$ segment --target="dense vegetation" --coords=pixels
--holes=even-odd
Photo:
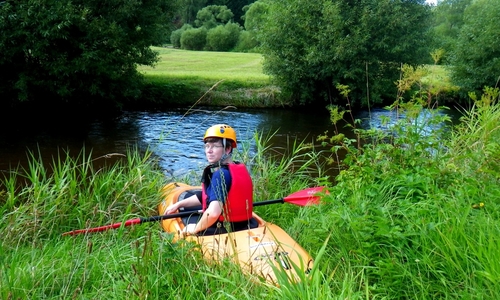
[[[262,53],[265,59],[265,71],[281,91],[282,102],[322,109],[328,104],[347,105],[338,87],[347,85],[351,90],[350,109],[391,103],[397,88],[394,83],[401,75],[403,65],[415,66],[425,63],[444,64],[450,67],[454,84],[460,88],[460,93],[429,90],[429,101],[468,102],[468,91],[480,91],[486,86],[496,86],[498,79],[498,44],[496,40],[499,0],[442,0],[435,6],[429,6],[422,1],[315,1],[231,1],[187,0],[146,2],[117,0],[97,4],[91,1],[23,1],[4,1],[0,3],[0,66],[3,71],[0,77],[1,106],[7,108],[25,103],[43,108],[52,103],[59,109],[67,105],[91,107],[93,111],[112,109],[148,107],[151,95],[165,88],[182,85],[177,82],[157,85],[142,81],[135,67],[154,64],[158,56],[149,46],[163,44],[169,40],[175,46],[187,49],[217,51],[248,51]],[[192,103],[204,93],[192,96]],[[171,102],[175,97],[167,98],[160,101]]]
[[[180,27],[184,24],[194,24],[197,17],[199,11],[209,6],[224,6],[233,14],[232,19],[235,22],[243,26],[244,20],[244,15],[245,13],[244,8],[248,5],[254,2],[256,0],[177,0],[179,7],[176,16],[175,20],[175,24]]]
[[[125,1],[121,0],[99,1],[74,0],[70,1],[49,0],[30,1],[26,0],[0,1],[0,70],[0,91],[3,107],[8,108],[20,102],[28,102],[41,108],[54,103],[59,111],[68,103],[83,107],[88,106],[103,108],[110,106],[113,108],[123,101],[123,97],[134,97],[140,94],[140,77],[136,69],[137,64],[152,65],[156,60],[157,54],[149,47],[160,42],[166,36],[168,27],[165,21],[173,17],[175,9],[174,2],[158,0],[142,1]]]
[[[423,109],[424,100],[415,98],[405,104],[397,103],[391,108],[398,118],[385,120],[387,127],[376,130],[355,130],[357,138],[351,139],[333,132],[321,138],[321,142],[331,146],[332,164],[341,170],[334,186],[322,171],[329,166],[318,164],[318,154],[308,144],[297,142],[290,152],[280,160],[272,159],[265,134],[256,133],[252,153],[246,144],[237,158],[251,165],[256,188],[256,199],[275,199],[308,186],[326,184],[330,189],[320,205],[301,208],[290,205],[260,206],[258,211],[265,219],[279,224],[317,259],[310,279],[299,283],[280,278],[280,288],[249,279],[228,261],[219,266],[203,261],[191,245],[176,243],[155,224],[138,225],[96,234],[62,237],[61,233],[77,228],[91,227],[141,216],[156,215],[160,187],[167,182],[177,180],[193,183],[197,177],[167,178],[156,167],[152,156],[134,151],[124,154],[120,163],[110,165],[100,162],[104,157],[92,160],[84,152],[80,157],[60,156],[49,167],[34,155],[28,169],[15,171],[0,181],[4,188],[0,194],[0,229],[3,234],[0,244],[0,296],[5,299],[46,298],[86,299],[90,298],[133,299],[159,298],[178,299],[362,299],[499,298],[498,269],[500,216],[499,190],[500,166],[499,128],[500,112],[498,89],[486,89],[484,95],[476,98],[474,109],[464,113],[461,123],[453,128],[446,126],[446,118],[436,110]],[[331,107],[331,119],[334,124],[348,116]],[[339,150],[348,154],[342,163],[335,158]],[[312,179],[311,170],[320,175]]]
[[[210,5],[199,10],[193,23],[186,23],[180,28],[171,32],[170,41],[173,47],[190,50],[227,51],[247,52],[251,51],[255,52],[258,44],[252,31],[245,31],[243,27],[234,21],[234,14],[226,5]],[[246,10],[252,6],[244,6]],[[246,17],[245,18],[245,25],[247,24]]]
[[[480,92],[484,86],[499,86],[500,78],[500,43],[497,32],[500,32],[500,26],[499,22],[491,21],[500,17],[500,0],[481,0],[475,1],[464,11],[464,24],[459,33],[455,47],[453,48],[451,61],[452,71],[454,82],[462,88],[462,92]]]
[[[451,54],[455,46],[454,45],[464,23],[464,11],[472,2],[472,0],[447,0],[438,2],[440,3],[433,9],[433,20],[431,32],[433,39],[431,48],[435,50],[435,54],[433,57],[435,63],[446,64],[450,64]]]
[[[342,103],[340,93],[336,85],[347,85],[351,87],[352,106],[368,106],[374,103],[382,103],[384,99],[392,99],[397,90],[394,83],[399,77],[401,63],[415,65],[424,63],[429,50],[425,46],[428,40],[426,33],[430,19],[430,7],[422,4],[426,1],[391,1],[387,0],[359,1],[308,1],[298,0],[270,1],[269,15],[261,33],[262,50],[265,58],[265,70],[274,76],[284,90],[291,93],[293,98],[301,104],[312,103],[315,107],[332,103]]]

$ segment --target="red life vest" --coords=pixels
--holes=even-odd
[[[252,218],[253,204],[253,184],[249,173],[245,165],[241,163],[232,163],[222,167],[227,167],[231,176],[231,186],[224,204],[223,211],[219,219],[221,222],[225,220],[232,222],[246,221]],[[203,182],[202,185],[202,208],[204,212],[207,205],[207,200],[206,189]]]

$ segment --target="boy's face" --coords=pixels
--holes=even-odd
[[[204,144],[205,154],[208,162],[211,164],[218,162],[222,157],[225,152],[225,150],[223,146],[221,141],[217,141],[219,142],[208,142]]]

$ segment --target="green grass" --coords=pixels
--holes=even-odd
[[[323,195],[321,205],[302,207],[282,204],[257,207],[256,211],[268,221],[279,225],[315,258],[315,265],[308,279],[292,284],[281,275],[278,287],[251,280],[229,261],[216,265],[203,260],[191,244],[172,243],[172,237],[162,231],[158,224],[149,223],[93,234],[64,237],[60,234],[73,229],[98,226],[141,216],[155,215],[160,196],[159,190],[166,182],[197,180],[192,177],[168,178],[158,169],[150,153],[140,154],[133,150],[120,156],[118,163],[109,165],[96,164],[105,157],[91,159],[91,154],[56,157],[51,165],[44,165],[34,154],[27,170],[18,170],[1,181],[0,202],[0,298],[5,299],[158,299],[378,299],[496,299],[500,297],[500,238],[500,145],[500,110],[498,89],[489,89],[477,100],[471,111],[465,112],[461,123],[451,130],[441,127],[423,134],[425,126],[446,122],[448,118],[436,114],[422,122],[415,121],[425,102],[418,99],[393,105],[403,116],[384,130],[354,130],[363,144],[342,136],[323,137],[322,142],[331,145],[332,151],[343,150],[347,157],[341,162],[335,162],[341,170],[333,186],[322,171],[327,167],[318,163],[318,153],[308,144],[296,140],[290,150],[271,148],[267,143],[273,133],[256,133],[257,154],[251,154],[243,144],[237,158],[250,166],[255,185],[255,199],[276,199],[308,186],[329,185],[329,194]],[[282,150],[283,158],[273,154]]]
[[[224,106],[233,105],[239,107],[286,107],[292,105],[291,100],[281,94],[279,87],[275,86],[271,77],[263,73],[263,56],[258,53],[248,53],[201,51],[193,51],[170,48],[154,47],[152,48],[159,53],[159,61],[154,67],[144,66],[138,66],[138,70],[145,76],[147,84],[144,98],[154,103],[162,102],[174,104],[195,104],[217,106]],[[445,103],[451,101],[457,96],[458,88],[451,83],[449,71],[445,66],[435,65],[427,65],[422,68],[422,72],[412,87],[425,90],[430,100]]]
[[[270,78],[262,72],[262,65],[263,59],[262,55],[255,53],[220,52],[206,51],[191,51],[178,49],[154,47],[152,48],[159,53],[160,59],[155,67],[139,66],[138,70],[142,72],[148,77],[163,77],[173,79],[181,79],[195,82],[201,80],[214,84],[222,80],[225,82],[235,82],[245,87],[270,85]]]
[[[263,56],[256,53],[219,52],[207,51],[192,51],[169,48],[152,47],[159,52],[160,59],[156,66],[152,67],[144,66],[138,66],[138,70],[143,74],[150,88],[146,88],[146,98],[153,102],[163,102],[177,104],[191,104],[196,103],[201,105],[220,106],[233,105],[239,107],[282,107],[290,104],[280,97],[280,90],[272,84],[271,78],[263,73],[262,68]]]

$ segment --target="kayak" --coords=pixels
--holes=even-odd
[[[186,217],[169,218],[161,220],[163,231],[174,234],[174,241],[185,239],[200,245],[204,258],[209,261],[217,262],[228,258],[240,266],[243,272],[251,276],[256,276],[272,284],[278,285],[278,272],[285,272],[289,280],[298,281],[310,272],[313,264],[313,260],[306,250],[302,247],[279,226],[265,221],[253,212],[253,220],[257,227],[232,232],[207,235],[186,236],[181,234],[187,223],[196,223],[201,212],[198,207],[193,211],[193,215]],[[159,215],[164,215],[167,207],[196,191],[201,191],[201,186],[192,186],[181,183],[169,183],[162,190],[163,201],[158,206]]]

